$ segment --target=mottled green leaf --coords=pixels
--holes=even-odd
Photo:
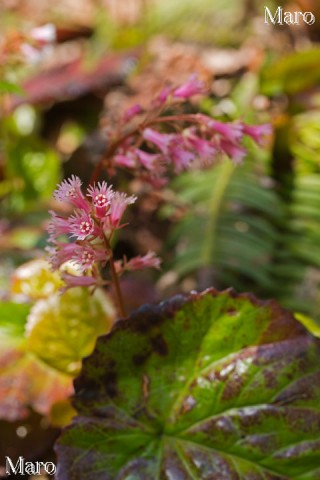
[[[261,302],[248,295],[237,295],[230,291],[219,293],[212,289],[202,294],[192,294],[188,297],[177,297],[157,307],[143,307],[129,319],[118,323],[110,334],[99,338],[93,355],[84,360],[82,373],[75,383],[76,393],[74,402],[78,415],[60,438],[57,448],[59,463],[57,479],[134,480],[285,480],[318,480],[320,476],[320,341],[309,334],[301,324],[274,302]]]

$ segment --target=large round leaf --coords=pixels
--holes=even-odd
[[[129,319],[118,323],[110,334],[100,338],[93,354],[84,361],[81,375],[76,381],[75,406],[79,414],[64,432],[57,446],[59,463],[57,480],[161,480],[276,480],[285,479],[314,480],[320,479],[320,342],[310,334],[288,313],[273,302],[260,302],[248,295],[236,295],[230,291],[220,293],[210,290],[201,295],[193,294],[188,297],[177,297],[157,307],[143,307]]]

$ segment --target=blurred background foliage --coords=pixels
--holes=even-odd
[[[58,181],[71,174],[79,175],[86,183],[104,151],[107,134],[106,120],[116,121],[117,113],[131,104],[151,98],[168,80],[179,84],[195,71],[210,84],[210,94],[197,105],[191,103],[190,110],[201,110],[220,120],[244,120],[249,123],[272,123],[275,135],[263,149],[248,143],[250,153],[242,165],[236,167],[226,161],[207,171],[184,173],[173,179],[161,193],[149,190],[135,180],[121,173],[111,181],[122,189],[140,194],[140,202],[129,218],[130,227],[117,238],[116,255],[144,254],[150,248],[163,257],[163,269],[156,277],[153,272],[130,277],[122,282],[129,310],[149,301],[156,301],[173,293],[214,286],[220,289],[232,286],[239,291],[250,291],[262,298],[275,298],[316,329],[320,322],[320,7],[318,0],[274,1],[242,0],[122,0],[58,0],[54,2],[33,0],[2,0],[0,7],[0,110],[0,253],[1,331],[5,331],[8,320],[18,307],[16,332],[11,337],[19,337],[18,350],[31,348],[23,333],[37,299],[16,291],[17,267],[27,261],[43,257],[46,237],[47,210],[53,206],[52,193]],[[58,40],[35,59],[23,59],[15,47],[20,34],[52,21],[56,28]],[[264,4],[273,10],[279,5],[290,11],[302,10],[315,12],[316,25],[273,26],[264,24]],[[32,343],[38,350],[26,353],[60,374],[62,367],[54,363],[40,347],[48,341],[40,327],[32,333]],[[58,341],[56,354],[66,355],[66,345]],[[90,332],[83,334],[91,349],[93,340]],[[46,312],[40,324],[50,323],[50,313]],[[37,275],[31,285],[39,283]],[[32,268],[26,276],[33,277]]]

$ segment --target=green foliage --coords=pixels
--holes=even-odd
[[[64,432],[58,443],[59,480],[65,480],[70,478],[103,480],[120,479],[150,480],[171,478],[188,479],[228,480],[232,478],[288,480],[315,480],[319,478],[320,446],[320,373],[319,364],[320,342],[309,335],[302,325],[274,302],[260,302],[249,296],[211,290],[201,295],[194,294],[186,298],[177,297],[159,307],[144,307],[127,320],[118,323],[111,334],[100,338],[93,354],[84,361],[82,373],[76,381],[75,406],[79,414]]]
[[[6,208],[15,212],[23,212],[50,198],[55,187],[60,177],[60,162],[58,154],[42,140],[38,136],[35,131],[37,118],[35,110],[30,106],[25,105],[18,108],[14,114],[10,117],[5,119],[2,124],[2,135],[4,143],[6,160],[5,165],[5,180],[0,183],[0,197],[4,196]]]
[[[0,95],[7,94],[14,94],[19,95],[23,93],[23,89],[18,85],[15,83],[9,81],[3,80],[1,80],[0,83]]]
[[[60,171],[60,164],[56,153],[40,141],[33,138],[20,138],[9,144],[8,155],[8,161],[6,166],[8,179],[11,184],[10,207],[19,211],[23,210],[29,205],[41,200],[49,199],[59,179]]]
[[[319,273],[320,263],[320,178],[316,175],[301,175],[296,177],[291,203],[288,207],[288,213],[286,227],[281,238],[282,244],[276,255],[273,269],[275,276],[275,285],[282,286],[278,292],[278,297],[282,303],[291,308],[314,316],[319,320],[320,295],[319,293],[320,277]]]
[[[296,159],[295,166],[295,171],[297,175],[312,173],[320,173],[320,110],[313,110],[294,116],[292,120],[292,123],[290,139],[290,150]]]
[[[18,304],[13,302],[1,302],[0,306],[1,310],[1,319],[0,328],[1,336],[10,337],[18,337],[23,336],[25,326],[25,322],[30,309],[29,305],[22,304]]]
[[[305,315],[298,313],[299,314],[295,314],[295,318],[299,321],[316,337],[320,338],[320,326],[311,318]]]
[[[291,177],[291,186],[284,197],[285,219],[279,231],[279,244],[274,256],[273,268],[274,287],[269,294],[275,296],[283,305],[296,311],[302,312],[316,319],[319,325],[319,316],[320,296],[319,292],[320,282],[319,270],[320,266],[319,246],[320,234],[320,218],[319,214],[320,202],[320,188],[319,165],[320,155],[319,132],[319,109],[290,116],[288,134],[281,140],[283,145],[279,158],[275,155],[274,167],[276,175],[284,152],[293,157],[282,178],[282,183],[285,184],[287,178]],[[315,95],[309,101],[316,102]],[[292,106],[297,104],[292,100]]]
[[[188,213],[173,230],[170,242],[176,245],[176,254],[174,264],[180,275],[184,275],[204,266],[213,266],[215,281],[221,286],[232,286],[241,290],[248,288],[254,284],[255,291],[267,290],[273,283],[271,261],[278,239],[276,226],[282,223],[284,213],[280,200],[274,191],[263,183],[268,181],[267,177],[259,177],[247,167],[235,167],[227,161],[208,171],[185,174],[176,181],[174,186],[178,191],[178,200],[189,206]]]
[[[168,246],[176,252],[171,265],[182,276],[197,272],[202,266],[207,268],[207,283],[222,288],[232,286],[241,291],[253,291],[259,296],[276,298],[284,306],[311,316],[319,323],[320,289],[320,259],[319,252],[320,238],[319,119],[319,110],[292,115],[285,138],[281,138],[281,153],[275,151],[271,159],[252,150],[253,159],[246,159],[244,165],[233,169],[230,164],[223,163],[210,171],[183,175],[172,184],[177,193],[177,202],[185,207],[186,213],[174,228]],[[283,169],[281,162],[285,154],[292,156],[292,162],[282,176],[278,178],[278,170]],[[278,180],[273,180],[265,171],[271,171]],[[238,108],[245,108],[241,103],[237,99]],[[280,139],[280,133],[276,130],[275,134]]]
[[[117,49],[131,48],[138,45],[143,45],[154,36],[161,34],[173,39],[200,42],[207,44],[239,45],[244,35],[240,28],[240,24],[246,13],[244,4],[236,0],[216,0],[213,4],[212,0],[200,0],[196,3],[192,0],[172,0],[168,2],[152,2],[148,4],[139,20],[133,23],[127,22],[117,24],[108,14],[105,8],[98,8],[96,18],[96,29],[92,44],[92,52],[103,51],[103,46],[107,45]]]
[[[161,32],[165,31],[169,35],[177,38],[188,38],[188,40],[200,41],[208,43],[214,41],[221,44],[225,43],[229,44],[233,44],[240,40],[241,34],[237,28],[239,21],[244,15],[244,5],[240,2],[233,0],[226,2],[223,0],[217,0],[213,3],[209,0],[199,0],[196,4],[191,0],[172,0],[169,4],[165,2],[157,2],[151,11],[148,19],[156,32]],[[233,38],[229,33],[233,30]]]
[[[276,95],[284,93],[291,94],[295,94],[313,86],[319,82],[320,78],[320,72],[318,67],[320,58],[320,48],[316,47],[309,50],[300,52],[295,52],[289,55],[284,56],[271,64],[267,64],[262,73],[262,83],[261,88],[263,93],[267,95]]]

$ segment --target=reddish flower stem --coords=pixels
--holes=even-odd
[[[119,315],[124,318],[128,316],[125,309],[124,302],[122,294],[118,275],[115,268],[114,264],[113,255],[109,260],[110,271],[113,287],[114,285],[115,294],[118,305]],[[112,256],[112,252],[109,241],[105,235],[103,235],[104,239],[104,241],[107,251],[110,251]]]
[[[125,318],[127,315],[124,305],[123,297],[122,294],[120,286],[119,278],[116,272],[113,259],[112,257],[109,261],[110,266],[110,270],[112,281],[113,284],[115,289],[118,305],[119,313],[121,317]]]

